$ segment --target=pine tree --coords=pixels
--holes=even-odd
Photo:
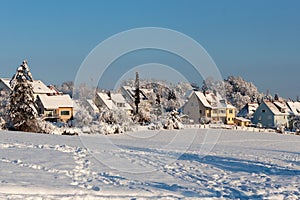
[[[23,61],[22,65],[18,68],[16,73],[13,77],[10,83],[12,90],[9,101],[10,101],[9,114],[9,128],[20,131],[33,132],[40,132],[37,119],[36,120],[37,114],[36,105],[33,93],[33,87],[32,85],[33,79],[26,61]]]
[[[136,114],[139,114],[139,110],[140,98],[140,91],[139,78],[139,74],[140,73],[136,72],[135,88],[135,92],[134,99],[135,97],[134,101],[136,108]]]

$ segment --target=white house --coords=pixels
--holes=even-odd
[[[187,102],[183,107],[183,113],[189,116],[189,118],[193,120],[195,123],[199,123],[203,120],[210,119],[211,117],[211,113],[212,107],[202,92],[197,91],[193,91],[190,95]]]
[[[297,129],[299,129],[300,127],[300,102],[295,102],[289,101],[291,102],[287,102],[287,105],[291,111],[291,114],[289,122],[290,128]]]
[[[254,124],[260,124],[264,127],[269,128],[274,128],[282,126],[284,126],[289,129],[289,117],[291,113],[291,112],[287,105],[283,102],[275,101],[277,102],[263,101],[260,105],[256,110],[253,116],[252,120]]]
[[[125,99],[121,94],[117,93],[110,93],[98,92],[96,95],[95,99],[95,103],[98,108],[100,109],[104,107],[110,110],[115,109],[121,109],[131,114],[133,112],[133,108],[127,103]]]

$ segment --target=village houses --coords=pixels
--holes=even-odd
[[[73,102],[69,95],[63,94],[59,91],[53,86],[47,86],[40,80],[33,80],[32,84],[33,88],[33,93],[37,106],[38,113],[44,120],[57,121],[61,121],[66,122],[72,118],[74,113],[73,112]],[[10,78],[0,78],[0,90],[9,93],[13,90],[10,85]]]

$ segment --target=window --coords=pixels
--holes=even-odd
[[[70,111],[61,111],[61,115],[70,115]]]
[[[265,113],[267,111],[263,109],[262,112],[263,113]]]
[[[199,110],[199,113],[202,114],[202,110]]]
[[[227,112],[224,110],[220,110],[221,115],[222,114],[225,114]]]
[[[218,113],[218,110],[213,110],[213,113],[216,114]]]
[[[229,109],[229,113],[232,114],[233,114],[233,109]]]
[[[125,103],[117,103],[117,107],[125,107]]]

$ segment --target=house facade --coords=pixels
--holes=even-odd
[[[260,105],[256,110],[253,116],[252,120],[254,124],[260,124],[264,127],[269,128],[274,128],[282,126],[289,128],[289,121],[290,111],[284,102],[277,102],[263,101]]]
[[[43,119],[51,121],[59,121],[66,122],[71,119],[72,119],[74,113],[74,109],[73,102],[69,95],[57,95],[51,96],[43,94],[41,94],[37,96],[37,100],[36,100],[38,108],[38,112],[43,118]]]
[[[235,121],[234,121],[236,117],[236,108],[233,106],[229,104],[227,104],[226,111],[226,124],[230,125],[234,125],[235,123]]]
[[[210,119],[212,114],[212,108],[211,106],[206,99],[203,93],[202,93],[198,91],[193,91],[189,97],[188,101],[183,107],[183,113],[189,116],[189,118],[193,120],[196,123],[200,123],[205,120],[208,119]]]

